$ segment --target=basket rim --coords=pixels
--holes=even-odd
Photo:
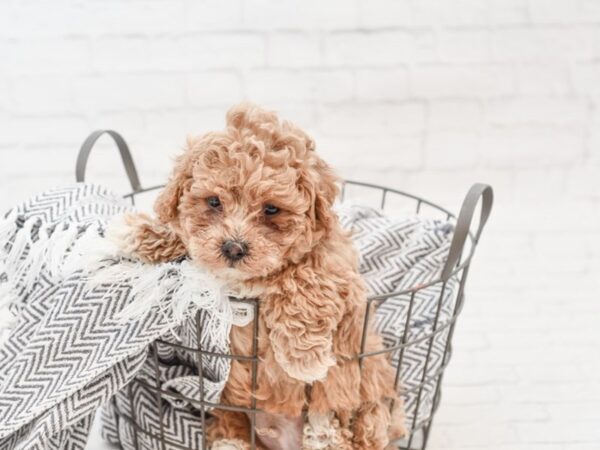
[[[476,240],[473,232],[469,229],[468,236],[471,244],[468,255],[458,264],[450,274],[448,280],[444,281],[441,273],[430,281],[406,289],[389,292],[381,294],[376,294],[367,296],[367,302],[378,301],[382,303],[389,298],[399,296],[412,294],[437,284],[440,283],[446,283],[469,265],[474,254],[476,246]],[[342,186],[349,185],[360,186],[373,189],[378,189],[385,193],[390,192],[390,193],[406,197],[436,209],[446,215],[448,220],[456,221],[457,215],[445,208],[433,202],[413,194],[397,189],[373,183],[347,179],[342,181]],[[166,184],[159,184],[144,188],[137,189],[122,196],[125,198],[133,199],[139,194],[143,194],[163,188]]]

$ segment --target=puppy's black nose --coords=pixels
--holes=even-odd
[[[223,242],[221,249],[222,254],[229,260],[233,262],[240,260],[247,255],[248,251],[247,244],[243,242],[235,240],[227,240]]]

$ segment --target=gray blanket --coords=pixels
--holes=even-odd
[[[170,303],[170,296],[177,294],[177,286],[191,275],[195,288],[194,299],[201,299],[176,318],[169,309],[156,305],[134,319],[124,320],[120,313],[133,304],[147,302],[148,297],[138,282],[147,269],[125,260],[105,260],[99,267],[109,271],[116,267],[121,275],[116,283],[100,284],[79,268],[79,261],[89,257],[89,246],[100,239],[108,218],[129,209],[120,198],[102,187],[89,184],[79,184],[70,187],[48,191],[38,195],[12,210],[0,225],[0,280],[2,284],[1,300],[9,303],[15,319],[7,339],[0,348],[0,449],[83,449],[94,413],[126,386],[135,376],[163,384],[163,389],[186,395],[198,394],[190,386],[190,374],[197,384],[198,377],[190,367],[191,355],[176,355],[163,351],[156,355],[164,364],[159,377],[145,371],[149,345],[158,338],[176,339],[192,347],[200,345],[213,351],[226,352],[229,326],[223,314],[222,298],[201,283],[204,278],[183,265],[153,268],[151,291],[165,294],[159,300],[163,306]],[[229,370],[228,360],[211,358],[204,361],[205,371],[204,396],[217,402]],[[188,317],[198,310],[207,332],[198,338],[195,334],[183,331],[197,328],[185,326]],[[173,408],[171,418],[183,422],[190,420]]]
[[[354,242],[360,254],[360,271],[365,280],[372,295],[378,295],[409,290],[436,280],[445,264],[453,234],[453,226],[445,220],[429,219],[413,215],[391,217],[376,209],[359,206],[342,205],[338,213],[344,227],[353,231]],[[456,278],[452,277],[443,290],[440,282],[415,292],[411,310],[411,294],[407,293],[390,297],[378,307],[375,316],[375,327],[382,336],[387,347],[408,344],[405,349],[392,352],[392,363],[395,368],[401,365],[399,379],[404,398],[408,425],[417,427],[431,415],[437,383],[444,361],[448,336],[448,325],[453,314],[458,284]],[[436,333],[432,343],[427,337],[433,333],[434,325],[437,331],[445,326],[445,330]]]

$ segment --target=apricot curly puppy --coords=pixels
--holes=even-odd
[[[362,359],[362,370],[356,357],[360,350],[362,329],[366,308],[366,290],[357,269],[357,255],[348,234],[342,230],[332,209],[338,190],[334,173],[316,153],[313,140],[293,124],[279,120],[275,114],[243,103],[228,112],[226,129],[189,140],[187,150],[178,158],[171,178],[155,204],[156,220],[143,215],[130,216],[118,234],[126,250],[149,262],[172,260],[185,255],[208,270],[240,296],[259,298],[259,353],[257,399],[256,429],[262,448],[276,449],[327,448],[377,450],[386,448],[388,441],[404,435],[401,401],[393,390],[393,370],[383,354]],[[249,449],[250,421],[246,414],[216,409],[208,434],[213,449]],[[230,376],[222,396],[224,404],[251,407],[251,361],[233,361]],[[252,328],[251,324],[245,327],[234,327],[231,336],[231,353],[252,355]],[[367,351],[380,350],[382,346],[380,338],[370,330],[366,342]],[[392,400],[396,411],[389,412]]]

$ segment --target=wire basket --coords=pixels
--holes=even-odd
[[[492,208],[493,192],[490,186],[476,183],[467,193],[458,216],[446,209],[417,196],[379,185],[346,180],[342,187],[342,199],[351,196],[368,201],[371,206],[375,200],[383,211],[398,210],[409,211],[420,216],[435,217],[450,221],[455,227],[445,264],[440,274],[435,280],[405,290],[370,296],[367,301],[361,350],[356,357],[359,361],[379,353],[388,353],[396,371],[395,388],[403,385],[402,394],[411,396],[414,412],[406,424],[410,435],[394,444],[401,450],[426,449],[435,413],[440,403],[443,376],[452,354],[452,339],[457,319],[462,309],[465,298],[465,285],[476,246]],[[127,421],[133,432],[132,447],[138,450],[153,448],[164,450],[174,448],[185,450],[199,450],[207,447],[205,432],[193,439],[195,446],[183,446],[165,437],[163,406],[166,397],[178,396],[192,406],[203,429],[212,408],[248,413],[251,424],[251,448],[256,449],[258,440],[255,429],[256,400],[247,408],[221,404],[204,398],[203,382],[204,358],[224,358],[250,361],[252,369],[252,389],[256,390],[259,359],[257,354],[258,318],[260,302],[254,299],[231,299],[235,302],[243,302],[253,309],[253,350],[251,355],[236,355],[217,353],[201,348],[184,348],[196,356],[197,363],[195,369],[200,386],[198,399],[166,391],[161,387],[159,369],[159,346],[182,347],[181,344],[160,340],[151,345],[149,357],[154,366],[156,384],[135,378],[125,389],[129,404],[128,411],[115,409],[116,421]],[[379,307],[391,298],[405,300],[407,309],[406,320],[400,342],[386,346],[378,352],[365,353],[364,347],[367,325],[373,310],[370,306]],[[77,160],[76,181],[84,181],[88,158],[95,142],[106,133],[114,140],[120,153],[132,190],[124,196],[134,204],[140,194],[160,189],[162,185],[143,188],[126,142],[119,134],[111,130],[100,130],[91,134],[82,145]],[[136,417],[133,391],[136,384],[153,393],[160,418],[158,426],[147,430]],[[432,310],[430,327],[426,333],[413,337],[409,329],[411,316],[422,292],[435,292],[438,297]],[[417,368],[408,367],[407,357],[413,350],[423,358]],[[195,318],[198,334],[202,325],[199,312]],[[472,222],[480,203],[478,224],[472,226]],[[410,369],[413,381],[407,385],[404,378]],[[444,317],[443,310],[448,312]]]

